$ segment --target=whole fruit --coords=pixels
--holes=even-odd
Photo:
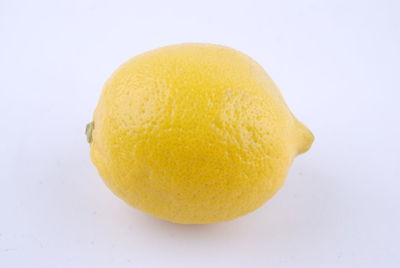
[[[308,150],[313,141],[313,134],[292,115],[275,84],[259,64],[247,56],[233,49],[217,45],[193,43],[169,46],[153,50],[132,58],[116,70],[106,83],[94,114],[93,122],[87,126],[88,139],[91,144],[91,157],[106,185],[118,196],[129,204],[162,219],[173,222],[189,224],[210,223],[230,220],[251,212],[270,199],[283,184],[290,165],[295,156]]]

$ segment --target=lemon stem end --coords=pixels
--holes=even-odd
[[[94,127],[94,121],[91,122],[86,125],[85,135],[86,133],[88,143],[90,144],[92,141],[92,134]]]

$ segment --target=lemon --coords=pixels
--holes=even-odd
[[[87,133],[91,148],[91,158],[107,186],[118,196],[132,206],[164,220],[186,224],[200,224],[227,221],[249,213],[259,207],[274,195],[284,182],[289,166],[295,156],[308,150],[313,141],[313,134],[292,115],[275,84],[259,64],[247,56],[231,48],[212,44],[190,43],[159,48],[132,58],[116,70],[106,83],[94,113],[93,122],[88,125]]]

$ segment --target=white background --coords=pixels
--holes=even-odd
[[[400,92],[400,3],[396,0],[324,1],[316,0],[294,1],[108,1],[8,1],[0,0],[0,267],[292,267],[400,267],[400,155]],[[314,132],[316,139],[311,150],[295,160],[284,187],[272,200],[255,212],[234,221],[211,225],[179,225],[161,221],[125,205],[104,186],[89,158],[89,147],[83,135],[85,124],[89,122],[104,82],[114,69],[130,57],[153,48],[181,42],[209,42],[230,46],[247,53],[263,65],[279,86],[293,112]]]

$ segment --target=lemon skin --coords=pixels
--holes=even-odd
[[[227,221],[249,213],[259,207],[274,195],[283,184],[292,160],[295,156],[308,150],[313,141],[313,134],[293,116],[283,99],[277,87],[262,67],[249,57],[231,48],[212,44],[191,43],[164,47],[150,51],[130,59],[115,71],[106,83],[95,111],[90,132],[91,158],[107,186],[118,196],[132,206],[164,220],[186,224],[200,224]]]

